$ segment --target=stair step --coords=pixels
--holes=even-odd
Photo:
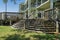
[[[34,28],[27,28],[30,29],[36,29]]]
[[[44,29],[35,29],[36,31],[40,31],[51,32],[55,32],[57,30],[55,29],[51,29],[53,30],[49,29],[51,30],[47,29],[46,30]]]
[[[33,26],[28,26],[31,27],[35,27]]]
[[[57,28],[55,27],[39,27],[41,28]],[[38,27],[40,26],[36,26]]]
[[[14,26],[16,28],[23,28],[24,26],[25,20],[20,20],[20,21],[16,23],[13,25],[12,24],[12,28]]]

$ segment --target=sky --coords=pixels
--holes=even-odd
[[[24,0],[17,0],[17,4],[15,4],[9,0],[8,0],[7,7],[7,12],[18,12],[19,10],[19,5],[20,3],[24,3],[26,1]],[[4,5],[3,0],[0,0],[0,12],[5,12],[5,3]]]

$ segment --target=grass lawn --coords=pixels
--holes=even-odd
[[[16,33],[16,31],[12,31],[15,29],[13,29],[9,26],[0,26],[0,40],[5,40],[5,38],[3,38]]]
[[[35,35],[36,34],[37,36],[37,33],[30,32],[32,33],[25,31],[24,31],[13,29],[9,26],[0,26],[0,40],[26,40],[29,38],[27,37],[30,37],[30,35]],[[38,35],[42,35],[40,34],[38,33]],[[25,35],[25,38],[27,38],[27,39],[25,39],[24,38]],[[22,38],[20,38],[21,36]],[[17,39],[15,39],[15,38],[16,38]],[[22,36],[23,36],[23,37],[22,37]]]
[[[38,31],[38,33],[34,31],[22,30],[24,31],[20,30],[13,29],[9,26],[0,26],[0,40],[41,40],[42,37],[42,40],[45,40],[44,38],[46,38],[46,40],[52,40],[56,40],[54,38],[56,37],[53,35],[48,35],[44,33],[39,33]],[[60,35],[57,37],[60,38]]]

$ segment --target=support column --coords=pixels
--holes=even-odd
[[[28,0],[28,19],[31,13],[31,0]]]
[[[59,30],[59,28],[58,30],[59,26],[58,21],[56,21],[56,31],[58,34]],[[58,17],[58,9],[56,7],[56,20]]]
[[[3,25],[3,20],[1,20],[1,25]]]
[[[24,31],[26,27],[25,28],[26,24],[24,22]]]
[[[27,0],[28,2],[28,8],[27,19],[27,28],[29,28],[29,17],[31,13],[31,0]]]
[[[36,9],[36,17],[35,15],[36,19],[38,15],[38,10]],[[36,0],[36,7],[38,6],[38,0]]]
[[[12,21],[10,19],[10,25],[12,25]]]
[[[58,27],[59,29],[58,21],[56,21],[56,31],[58,34],[59,30]]]
[[[41,0],[41,5],[43,2],[43,0]]]

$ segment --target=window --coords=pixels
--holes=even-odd
[[[41,13],[39,11],[38,16],[40,19],[41,17]]]
[[[38,0],[38,7],[41,3],[41,0]]]
[[[47,1],[48,0],[41,0],[42,2],[43,3]]]
[[[28,15],[26,15],[26,18],[28,18]]]

